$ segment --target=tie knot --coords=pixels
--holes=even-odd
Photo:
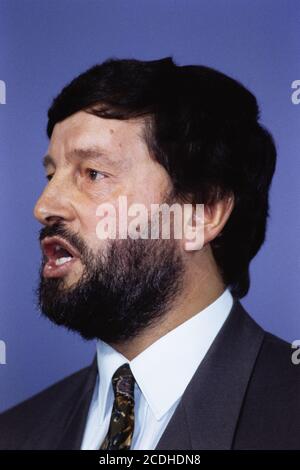
[[[129,398],[134,399],[134,390],[135,380],[128,363],[125,363],[118,368],[115,372],[112,378],[112,384],[115,396],[120,395],[124,395]]]

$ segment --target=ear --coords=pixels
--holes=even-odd
[[[211,205],[205,206],[204,213],[204,244],[208,243],[221,234],[221,232],[225,225],[233,209],[234,205],[234,198],[233,194],[229,195]]]
[[[211,205],[197,204],[190,209],[189,216],[185,217],[184,230],[184,249],[187,251],[192,251],[199,250],[204,246],[215,238],[220,234],[228,219],[234,207],[234,198],[233,193],[229,195]]]

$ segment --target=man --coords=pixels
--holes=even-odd
[[[254,96],[236,81],[214,70],[201,66],[177,66],[170,57],[158,61],[108,60],[77,77],[54,100],[48,114],[49,147],[44,163],[48,182],[35,208],[35,216],[44,225],[39,235],[43,254],[38,298],[42,312],[55,323],[77,332],[87,339],[97,339],[97,355],[92,365],[76,373],[1,415],[0,420],[0,448],[5,449],[293,449],[300,448],[300,368],[292,363],[290,345],[266,332],[251,319],[239,301],[249,290],[249,265],[264,241],[269,207],[268,194],[275,167],[276,151],[271,136],[258,121],[258,107]],[[173,204],[192,207],[191,216],[184,219],[181,238],[174,235],[175,225],[169,238],[162,237],[163,220],[156,237],[150,238],[145,222],[154,224],[154,217],[147,210],[140,215],[133,238],[122,230],[120,213],[116,210],[121,196],[129,206],[136,204],[148,210],[152,205]],[[99,236],[106,228],[98,223],[104,217],[108,235],[115,233],[113,221],[117,227],[117,236]],[[203,204],[203,218],[197,216],[196,207]],[[196,244],[189,244],[193,236]]]

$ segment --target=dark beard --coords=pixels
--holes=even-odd
[[[182,286],[184,267],[179,248],[175,240],[159,239],[155,240],[143,239],[108,240],[105,251],[101,250],[97,255],[92,253],[78,235],[72,234],[59,223],[41,230],[40,238],[53,235],[59,235],[71,242],[81,255],[81,260],[84,265],[84,273],[78,282],[71,287],[64,287],[64,279],[56,278],[44,278],[41,274],[39,286],[37,290],[38,304],[43,314],[56,324],[77,332],[85,339],[100,339],[108,343],[120,343],[136,336],[145,329],[158,323],[173,304]],[[45,260],[42,261],[41,273],[44,265]]]

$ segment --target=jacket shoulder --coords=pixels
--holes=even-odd
[[[286,391],[295,392],[300,385],[300,364],[295,364],[292,357],[294,350],[291,344],[280,338],[270,333],[266,332],[260,353],[258,357],[256,372],[260,373],[264,372],[264,374],[271,383],[275,382],[278,386],[282,383],[282,387],[278,388],[283,392]],[[294,385],[291,389],[286,385],[293,383]]]
[[[266,331],[248,387],[240,417],[235,442],[235,448],[246,449],[299,449],[300,444],[300,364],[296,365],[292,359],[294,350],[289,343]]]
[[[85,383],[91,367],[91,366],[82,369],[66,377],[17,405],[0,414],[0,449],[16,449],[21,447],[33,433],[38,435],[39,431],[43,429],[50,424],[55,422],[66,415],[66,404],[74,403],[74,396]]]

